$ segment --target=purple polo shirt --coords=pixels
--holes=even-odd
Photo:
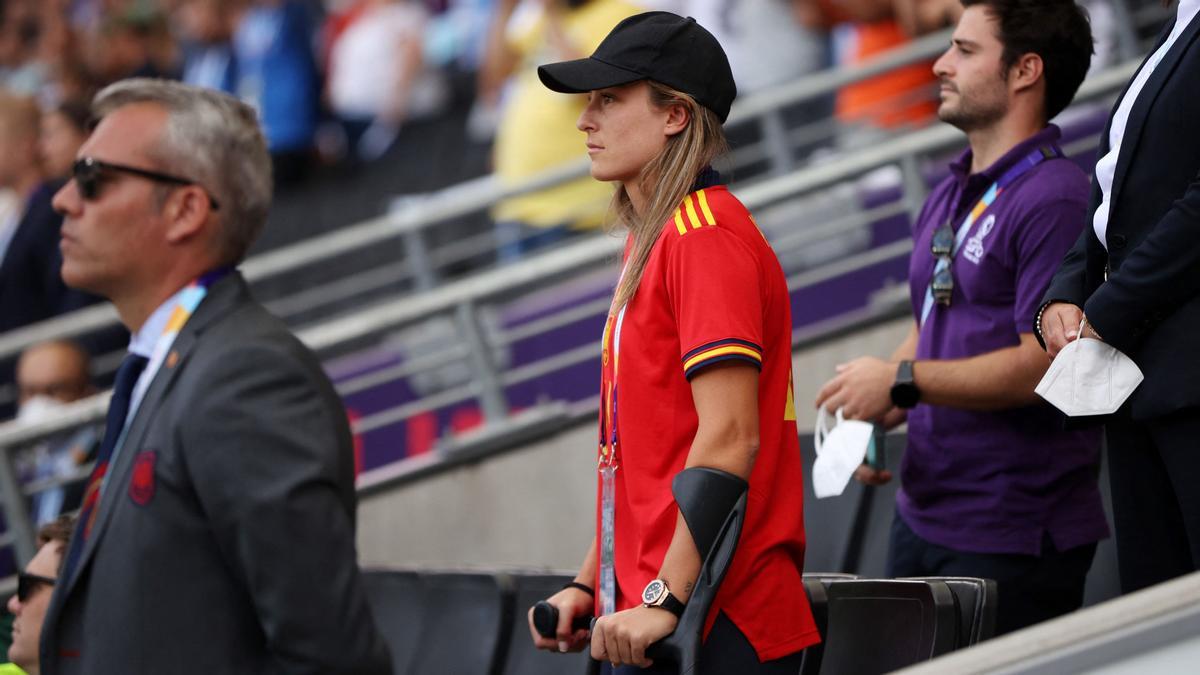
[[[1109,536],[1097,482],[1100,430],[1062,431],[1062,417],[1046,403],[1031,406],[994,412],[982,412],[919,404],[908,414],[908,445],[901,464],[897,508],[906,523],[924,540],[956,550],[986,553],[1039,554],[1047,531],[1059,551],[1094,542]],[[975,221],[952,263],[954,286],[950,307],[934,306],[920,331],[916,359],[960,359],[1018,345],[1020,333],[1033,333],[1033,319],[1054,271],[1085,225],[1089,187],[1088,177],[1068,159],[1050,158],[1033,167],[1011,183]],[[914,228],[914,249],[910,263],[910,293],[915,315],[919,318],[936,260],[930,252],[932,233],[949,219],[957,229],[984,193],[1006,170],[1038,148],[1057,143],[1061,132],[1053,124],[1017,146],[984,171],[970,176],[971,154],[969,150],[950,166],[951,173],[929,196]]]

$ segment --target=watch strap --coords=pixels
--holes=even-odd
[[[686,605],[682,602],[668,590],[664,594],[659,604],[652,605],[648,604],[645,606],[663,609],[672,613],[678,618],[682,616]]]

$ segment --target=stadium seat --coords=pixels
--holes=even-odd
[[[425,591],[417,654],[406,671],[396,670],[397,675],[433,673],[483,675],[500,673],[507,637],[512,627],[512,610],[513,602],[510,579],[504,575],[461,573],[421,573],[420,578]]]
[[[824,641],[827,631],[828,599],[825,586],[819,578],[813,578],[806,575],[803,582],[815,623],[823,642],[810,646],[805,650],[801,667],[800,675],[818,675],[821,665]]]
[[[593,663],[586,651],[575,654],[556,654],[538,650],[533,647],[527,625],[527,613],[534,604],[561,590],[565,584],[573,579],[573,575],[530,574],[526,575],[514,575],[512,579],[515,599],[513,608],[512,627],[503,672],[507,675],[585,675],[591,671]]]
[[[940,581],[945,583],[955,595],[959,609],[958,648],[965,648],[992,637],[995,633],[996,613],[998,602],[997,584],[994,580],[969,577],[917,577],[923,581]]]
[[[363,581],[368,602],[373,613],[377,627],[382,634],[391,651],[394,673],[401,675],[407,672],[418,651],[421,627],[424,621],[425,587],[416,572],[375,569],[363,571]]]
[[[813,615],[815,624],[823,640],[827,633],[828,597],[825,589],[829,584],[837,581],[857,579],[857,575],[845,573],[804,573],[803,581]],[[801,671],[801,675],[817,675],[820,671],[823,646],[823,642],[812,646],[805,650]]]
[[[930,659],[953,650],[957,643],[958,616],[955,596],[944,581],[872,580],[836,580],[822,586],[828,600],[827,622],[819,672],[825,675],[872,675],[888,672]]]

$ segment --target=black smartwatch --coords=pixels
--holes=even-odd
[[[655,579],[648,583],[643,592],[642,599],[644,606],[661,608],[672,613],[677,617],[681,617],[685,607],[683,603],[671,593],[665,581],[661,579]]]
[[[920,392],[914,381],[913,370],[913,361],[905,360],[900,362],[894,383],[890,391],[890,397],[893,404],[901,409],[911,409],[919,402]]]

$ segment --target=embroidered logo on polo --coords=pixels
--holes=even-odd
[[[967,241],[962,252],[964,258],[978,266],[985,252],[983,244],[983,239],[987,237],[995,226],[996,216],[993,214],[987,217],[976,231]]]

